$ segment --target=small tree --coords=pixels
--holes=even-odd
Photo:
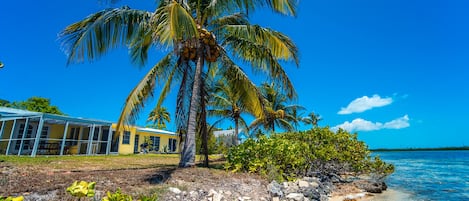
[[[61,112],[57,106],[55,106],[51,105],[50,100],[51,99],[41,97],[37,97],[33,96],[33,97],[29,98],[25,101],[16,101],[12,103],[6,100],[0,100],[0,106],[9,107],[26,110],[37,112],[47,113],[54,114],[63,115],[65,114]]]

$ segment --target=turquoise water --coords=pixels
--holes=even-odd
[[[395,165],[395,172],[386,179],[386,182],[390,188],[410,194],[409,200],[420,201],[469,201],[469,151],[399,151],[397,152],[374,152],[373,155],[379,155],[385,161]]]

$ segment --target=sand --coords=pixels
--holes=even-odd
[[[411,199],[411,195],[407,193],[393,189],[389,189],[379,194],[371,193],[359,192],[355,192],[343,195],[333,195],[330,199],[330,201],[342,201],[346,200],[367,201],[410,201]]]

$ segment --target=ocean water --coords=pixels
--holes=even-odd
[[[389,188],[401,192],[399,200],[420,201],[469,201],[469,151],[398,151],[396,152],[374,152],[373,155],[379,155],[385,161],[395,165],[395,172],[385,180]],[[382,200],[393,200],[391,198]]]

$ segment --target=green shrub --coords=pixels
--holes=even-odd
[[[125,194],[121,192],[120,188],[119,187],[115,193],[107,192],[107,196],[102,199],[102,201],[133,201],[132,196]]]
[[[10,197],[12,196],[8,197],[5,197],[7,198],[0,196],[0,201],[23,201],[24,199],[24,197],[23,196],[15,197]]]
[[[239,146],[231,148],[227,156],[227,162],[225,168],[230,169],[235,172],[241,171],[246,172],[257,173],[266,176],[270,179],[281,180],[285,179],[290,180],[316,172],[321,173],[343,173],[347,172],[388,174],[393,171],[393,166],[385,163],[378,158],[371,160],[370,153],[365,143],[358,140],[356,134],[352,134],[340,129],[336,132],[331,131],[328,127],[324,128],[319,127],[307,131],[299,132],[291,132],[273,135],[269,138],[261,136],[256,140],[252,139],[247,140]]]
[[[81,198],[84,197],[94,197],[95,195],[95,188],[96,182],[87,182],[83,181],[77,182],[79,181],[75,181],[71,186],[66,189],[67,192],[71,195],[75,197]]]

